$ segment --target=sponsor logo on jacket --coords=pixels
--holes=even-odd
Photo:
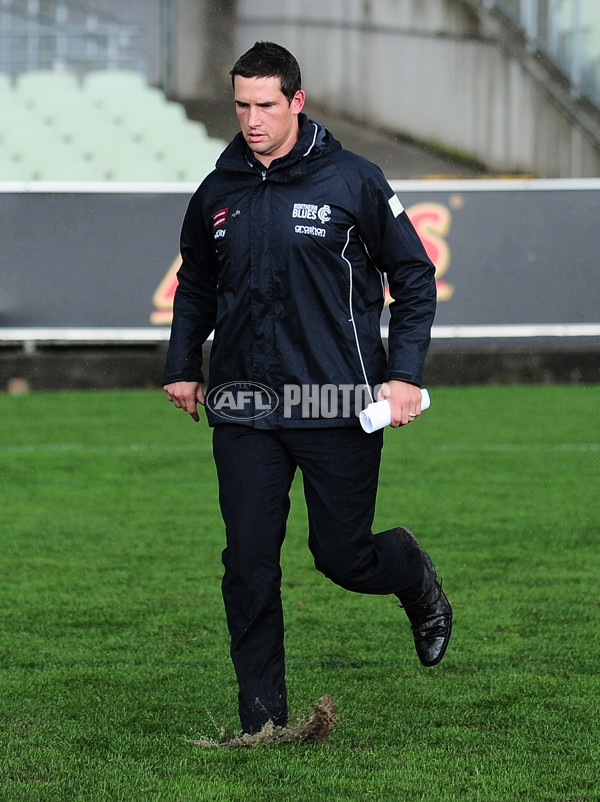
[[[223,238],[226,234],[226,230],[224,227],[226,223],[229,209],[225,208],[214,213],[211,217],[213,228],[213,235],[214,239]]]
[[[213,225],[213,230],[225,225],[227,218],[228,212],[228,208],[224,208],[214,213],[211,218]]]
[[[299,203],[294,203],[292,210],[292,218],[313,221],[318,221],[323,225],[331,220],[331,209],[329,205],[319,206],[315,204]],[[305,225],[299,224],[295,226],[295,233],[304,234],[320,237],[326,237],[326,229],[313,225]]]

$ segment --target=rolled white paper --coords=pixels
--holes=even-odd
[[[371,433],[387,426],[391,423],[391,408],[388,400],[384,400],[376,402],[372,402],[363,410],[359,413],[359,419],[364,432]]]
[[[372,433],[391,424],[391,408],[387,399],[384,400],[370,403],[359,415],[359,420],[364,431],[368,433]],[[431,401],[427,389],[423,388],[421,391],[421,410],[423,411],[430,407]]]

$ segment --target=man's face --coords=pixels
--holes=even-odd
[[[234,79],[234,95],[237,115],[244,138],[258,160],[266,166],[274,159],[284,156],[293,148],[298,138],[298,115],[304,106],[305,94],[300,89],[290,103],[281,90],[280,78],[276,77],[260,77],[246,78],[236,75]]]

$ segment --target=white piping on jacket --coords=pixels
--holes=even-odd
[[[315,146],[318,129],[318,125],[314,124],[314,133],[312,141],[309,146],[307,151],[303,154],[303,157],[307,156],[313,148]]]
[[[365,384],[367,388],[371,402],[375,401],[374,400],[366,371],[363,358],[356,326],[354,316],[352,299],[353,289],[352,266],[345,254],[346,249],[349,243],[351,230],[356,226],[352,225],[347,231],[346,242],[342,250],[341,255],[348,266],[349,284],[349,297],[348,297],[350,316],[350,321],[352,324],[355,340]]]

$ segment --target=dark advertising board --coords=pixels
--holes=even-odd
[[[600,180],[579,181],[397,182],[393,186],[437,267],[439,307],[433,336],[439,339],[544,337],[600,339],[600,296],[598,266],[600,247]],[[0,185],[0,340],[69,338],[89,341],[110,339],[160,341],[167,338],[178,263],[179,230],[194,186],[173,186],[67,187],[19,186]]]
[[[0,193],[0,239],[1,243],[0,298],[0,328],[112,328],[125,329],[168,325],[168,317],[152,314],[160,311],[153,299],[170,267],[178,258],[179,232],[190,193],[176,192],[66,192],[22,192]]]

